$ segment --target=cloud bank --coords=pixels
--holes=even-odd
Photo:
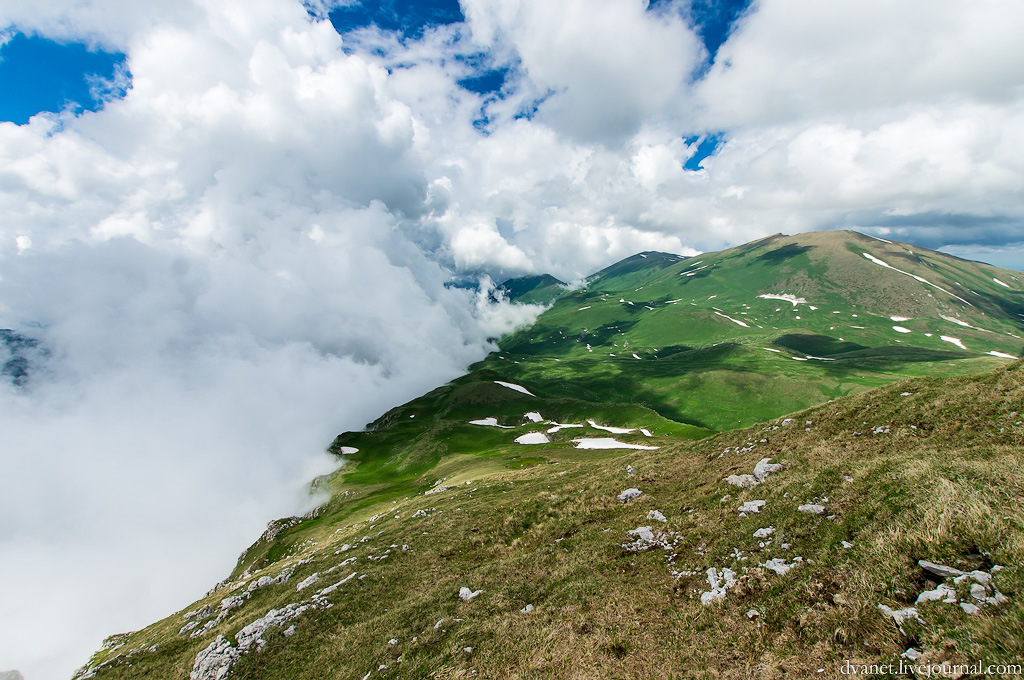
[[[486,304],[486,296],[444,286],[452,276],[502,276],[546,272],[568,281],[643,249],[693,254],[780,232],[851,227],[962,253],[979,253],[1023,269],[1024,58],[1014,44],[1024,25],[1024,7],[1015,2],[880,3],[762,0],[741,16],[716,54],[701,43],[684,2],[502,0],[461,2],[465,22],[427,26],[412,37],[366,25],[340,35],[327,18],[334,4],[291,1],[84,2],[0,0],[0,34],[22,31],[126,53],[132,88],[97,112],[36,115],[26,126],[0,122],[0,326],[39,340],[25,385],[0,384],[0,584],[0,667],[20,667],[29,679],[65,677],[110,633],[145,624],[191,601],[224,575],[269,519],[308,508],[303,485],[335,464],[321,453],[331,438],[454,376],[488,350],[488,339],[537,312]],[[722,141],[697,171],[684,169],[702,139],[716,133]],[[473,91],[459,84],[490,73],[501,73],[498,86]]]

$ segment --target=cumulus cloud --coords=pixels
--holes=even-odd
[[[0,666],[16,665],[39,678],[65,676],[110,632],[143,625],[192,600],[223,575],[269,519],[308,508],[303,485],[335,464],[321,453],[332,436],[444,381],[484,355],[490,338],[532,318],[541,308],[487,303],[491,278],[546,271],[570,282],[641,249],[693,254],[780,232],[851,226],[1019,266],[1024,146],[1024,59],[1015,44],[1024,20],[1015,2],[947,2],[922,11],[915,3],[761,0],[740,21],[711,64],[695,32],[672,7],[652,13],[640,0],[462,2],[466,23],[429,27],[411,39],[369,26],[340,37],[324,16],[340,2],[284,0],[102,3],[0,0],[0,28],[125,51],[132,88],[97,112],[36,115],[27,125],[0,124],[0,325],[40,340],[26,385],[0,388],[0,553],[0,581],[19,584],[1,594]],[[695,137],[714,132],[724,141],[696,172],[682,167],[696,152]],[[495,67],[505,73],[500,91],[471,92],[458,83]],[[487,277],[478,293],[444,287],[453,274]]]

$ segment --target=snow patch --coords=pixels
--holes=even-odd
[[[795,307],[800,304],[807,304],[807,300],[804,298],[796,296],[792,294],[762,294],[758,296],[759,298],[786,301],[791,303]]]
[[[636,428],[622,428],[598,425],[593,419],[590,419],[586,422],[592,427],[596,429],[607,431],[614,434],[625,434],[633,432]]]
[[[620,442],[612,438],[578,438],[572,440],[576,448],[581,449],[622,449],[655,450],[661,447],[655,446],[649,446]]]
[[[913,332],[911,330],[901,326],[892,326],[893,330],[899,333],[909,333]]]
[[[1002,286],[1007,288],[1011,288],[1010,286],[997,278],[993,277],[993,281],[998,284]]]
[[[342,446],[339,450],[341,455],[352,455],[359,452],[359,448],[347,446]]]
[[[940,338],[943,341],[948,342],[957,346],[965,350],[967,349],[959,338],[954,337],[950,336],[941,335]]]
[[[1010,354],[992,350],[987,353],[988,354],[997,357],[1015,360],[1019,358]]]
[[[545,444],[550,442],[549,438],[544,433],[538,432],[532,432],[521,435],[514,439],[515,443],[528,445]]]
[[[511,383],[495,380],[494,383],[502,386],[530,396],[536,396],[529,391],[525,388],[519,385]]]
[[[715,311],[715,314],[722,317],[727,319],[743,327],[749,327],[748,324],[740,320],[735,319],[718,311]]]
[[[524,414],[524,418],[525,418],[535,423],[543,422],[543,418],[539,412],[529,412]]]
[[[489,417],[487,418],[469,421],[469,424],[472,424],[480,426],[486,426],[497,427],[507,429],[512,429],[512,426],[504,426],[500,425],[495,417]]]

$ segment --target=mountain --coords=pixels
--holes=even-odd
[[[498,290],[504,293],[508,300],[522,304],[549,304],[562,295],[567,289],[566,284],[553,276],[546,274],[507,279],[498,286]]]
[[[853,392],[909,376],[967,373],[994,367],[1024,353],[1024,285],[1021,274],[927,250],[844,231],[769,237],[737,248],[687,259],[654,252],[633,256],[590,277],[586,288],[564,294],[535,324],[502,340],[501,351],[479,365],[538,388],[543,394],[642,404],[671,419],[717,430],[748,425]]]
[[[773,237],[726,251],[689,258],[645,252],[596,273],[581,290],[563,292],[533,326],[502,339],[500,349],[460,378],[391,410],[359,432],[342,433],[330,448],[347,465],[313,483],[331,499],[310,515],[277,520],[241,555],[233,572],[196,604],[138,632],[111,637],[76,677],[214,679],[460,677],[823,677],[837,677],[840,663],[894,662],[910,646],[928,662],[972,660],[1001,664],[1024,653],[1024,568],[1023,363],[999,355],[1021,354],[1023,287],[1016,273],[846,231]]]

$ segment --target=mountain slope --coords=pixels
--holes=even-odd
[[[299,519],[264,542],[285,547],[275,558],[231,578],[194,606],[135,634],[115,637],[91,662],[92,678],[211,678],[222,669],[229,678],[277,679],[437,677],[631,677],[758,678],[838,676],[841,663],[894,662],[911,645],[928,661],[1012,663],[1024,653],[1024,530],[1024,468],[1021,464],[1024,365],[1018,363],[981,377],[916,379],[833,402],[781,420],[693,442],[660,440],[660,450],[586,456],[564,445],[546,452],[548,464],[484,474],[452,467],[440,472],[443,492],[409,494],[367,506],[354,502],[329,514]],[[919,568],[918,559],[984,574],[985,586],[972,596],[972,580],[944,583],[955,602],[925,601],[899,626],[878,605],[899,612],[944,580]],[[765,457],[782,467],[756,488],[731,487],[723,478],[749,472]],[[616,498],[630,486],[642,492],[629,503]],[[740,514],[740,506],[763,499],[757,513]],[[982,604],[976,614],[957,604]],[[818,504],[821,514],[798,509]]]
[[[1024,283],[1020,274],[927,250],[839,231],[772,237],[736,248],[686,259],[661,255],[655,260],[634,256],[591,277],[586,288],[563,295],[535,324],[502,340],[500,352],[477,366],[498,370],[551,396],[593,395],[600,400],[641,403],[669,418],[717,430],[757,422],[842,395],[914,375],[956,374],[988,370],[1022,354],[1024,343]]]
[[[566,290],[566,284],[558,279],[548,274],[508,279],[498,286],[498,290],[504,292],[508,300],[522,304],[548,304],[562,295]]]

